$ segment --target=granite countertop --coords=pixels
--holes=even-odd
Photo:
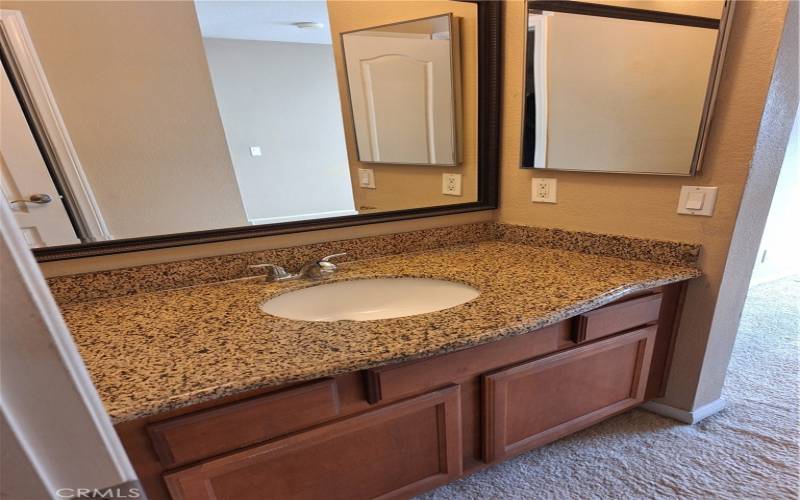
[[[61,309],[106,409],[115,423],[142,417],[248,390],[311,379],[448,352],[532,331],[612,301],[628,292],[698,277],[697,269],[495,241],[477,243],[345,263],[332,280],[409,276],[449,279],[469,284],[481,290],[479,298],[451,309],[409,317],[371,321],[306,322],[273,317],[258,310],[261,302],[279,293],[316,284],[305,281],[265,283],[263,279],[248,279],[64,305]]]

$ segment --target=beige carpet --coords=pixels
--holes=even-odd
[[[722,411],[691,427],[641,410],[634,410],[550,445],[543,447],[424,495],[425,499],[725,499],[799,499],[798,396],[798,339],[800,335],[800,276],[757,286],[750,290],[723,395],[729,405]]]

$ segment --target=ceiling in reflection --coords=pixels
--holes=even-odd
[[[217,38],[247,40],[323,44],[331,44],[331,34],[328,20],[327,5],[325,1],[271,1],[267,2],[199,0],[195,2],[199,24],[204,38]],[[322,28],[301,29],[296,26],[296,22],[313,22],[322,24]]]

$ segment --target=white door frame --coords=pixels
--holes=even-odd
[[[525,57],[528,57],[529,51],[533,50],[534,82],[534,88],[536,109],[534,166],[525,165],[529,168],[546,168],[547,162],[548,116],[548,61],[547,57],[548,43],[548,18],[553,14],[549,13],[534,14],[530,12],[526,18],[526,33],[532,31],[536,34],[534,47],[528,47],[526,38],[526,44]],[[523,111],[525,108],[525,86],[527,82],[523,81]]]
[[[100,209],[61,115],[55,99],[48,82],[21,12],[12,10],[0,9],[0,21],[4,29],[11,51],[20,70],[26,87],[34,104],[36,112],[77,205],[76,209],[80,212],[91,237],[96,241],[101,241],[113,239],[102,216]]]
[[[0,347],[0,364],[3,376],[0,380],[0,405],[2,416],[19,444],[22,452],[15,457],[3,457],[3,469],[13,468],[23,452],[37,477],[39,486],[44,487],[53,498],[72,498],[77,488],[138,488],[135,473],[99,397],[54,299],[8,205],[0,202],[0,272],[2,279],[0,290]]]

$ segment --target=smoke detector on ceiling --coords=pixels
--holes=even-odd
[[[312,22],[306,21],[304,22],[296,22],[292,24],[299,29],[323,29],[325,24],[318,22]]]

